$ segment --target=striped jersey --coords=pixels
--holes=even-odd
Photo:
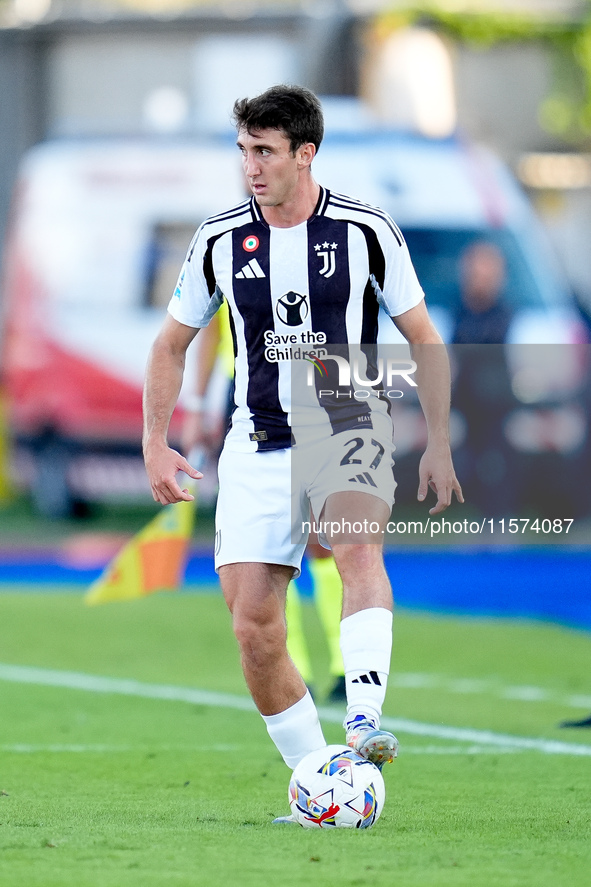
[[[224,213],[211,217],[201,225],[191,243],[168,310],[176,320],[191,327],[206,327],[224,300],[228,302],[235,357],[235,409],[225,446],[242,451],[278,449],[292,445],[292,366],[295,361],[314,361],[334,351],[334,346],[373,345],[377,340],[379,305],[393,318],[419,304],[424,296],[400,230],[386,212],[359,201],[321,188],[317,205],[310,219],[292,228],[271,227],[265,222],[254,196]],[[367,404],[354,402],[348,421],[361,425],[370,421]],[[321,404],[336,431],[327,401]]]

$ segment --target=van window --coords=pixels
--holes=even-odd
[[[506,280],[503,297],[507,304],[516,309],[539,309],[544,307],[545,300],[520,250],[514,234],[508,230],[446,229],[417,229],[404,229],[404,235],[420,282],[425,292],[427,304],[444,308],[455,315],[459,310],[461,298],[460,279],[460,269],[461,257],[465,249],[476,241],[484,241],[496,245],[504,256],[506,264]]]
[[[192,239],[200,222],[161,222],[153,226],[146,249],[144,298],[143,302],[146,307],[166,308],[173,294],[181,267]]]

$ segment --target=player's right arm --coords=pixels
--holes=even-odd
[[[429,316],[424,301],[401,315],[391,318],[411,346],[411,355],[417,364],[416,375],[418,395],[427,424],[428,438],[427,447],[420,461],[418,499],[423,502],[430,487],[437,494],[437,504],[428,511],[432,515],[436,515],[451,505],[453,495],[460,502],[464,502],[462,490],[454,471],[449,438],[450,376],[448,355],[443,343]]]
[[[193,468],[181,454],[169,447],[167,438],[170,421],[181,389],[187,348],[199,330],[181,323],[168,314],[150,352],[146,373],[143,398],[144,423],[143,442],[144,460],[154,499],[164,505],[181,501],[190,501],[194,497],[186,490],[182,490],[176,480],[177,472],[182,471],[195,479],[201,478],[202,474]]]
[[[383,283],[378,279],[378,299],[411,346],[411,353],[417,364],[417,379],[419,400],[427,423],[428,443],[420,463],[418,497],[419,501],[425,500],[429,487],[437,494],[437,504],[428,512],[433,515],[443,512],[451,503],[454,495],[462,503],[463,495],[453,467],[449,436],[450,385],[449,361],[445,347],[429,316],[425,303],[424,294],[417,277],[405,241],[393,222],[388,234],[382,238],[385,260]]]

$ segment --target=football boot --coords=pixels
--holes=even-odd
[[[346,744],[367,760],[374,764],[381,770],[384,764],[392,762],[398,753],[398,740],[393,734],[378,727],[373,720],[358,714],[351,722],[345,722],[346,734]]]

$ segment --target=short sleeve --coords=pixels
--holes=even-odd
[[[204,271],[204,265],[210,247],[202,226],[197,232],[191,243],[179,275],[173,295],[168,306],[168,311],[176,320],[185,325],[196,328],[206,327],[219,308],[223,300],[222,294],[214,281],[207,281]]]
[[[419,304],[424,298],[424,292],[417,277],[406,242],[394,223],[390,219],[392,230],[388,225],[388,231],[380,238],[385,258],[385,269],[383,289],[378,294],[378,299],[386,312],[392,317],[399,316]]]

